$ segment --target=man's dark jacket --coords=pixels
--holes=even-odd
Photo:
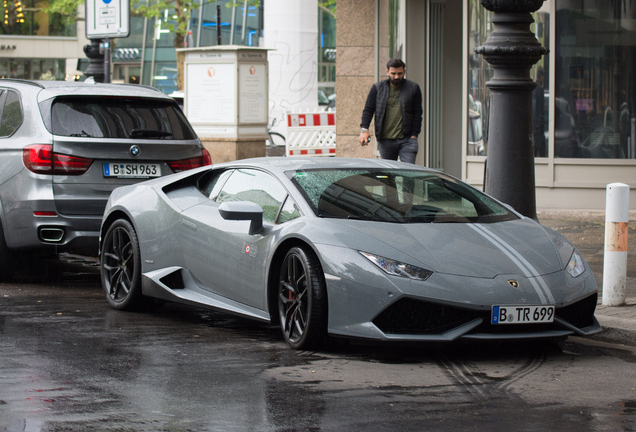
[[[422,117],[423,113],[422,106],[422,95],[419,85],[411,81],[405,79],[402,84],[400,94],[400,101],[402,112],[403,138],[408,138],[412,136],[418,136],[421,131]],[[368,129],[375,112],[375,130],[377,140],[382,139],[381,134],[389,92],[390,83],[389,79],[376,83],[372,86],[366,101],[362,116],[361,127]]]

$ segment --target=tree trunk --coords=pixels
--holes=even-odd
[[[175,0],[175,14],[177,17],[177,30],[174,35],[174,48],[184,48],[185,35],[189,18],[189,13],[184,10],[184,5],[182,0]],[[184,61],[185,57],[184,53],[177,53],[177,90],[184,90]]]

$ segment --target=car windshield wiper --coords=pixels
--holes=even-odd
[[[368,215],[349,215],[348,214],[347,219],[360,220],[372,221],[389,222],[401,222],[397,220],[392,220],[379,216],[375,214],[370,214]]]
[[[329,213],[323,212],[319,212],[318,215],[318,217],[323,218],[340,218],[340,217],[332,215]]]
[[[91,137],[93,136],[89,134],[83,130],[79,133],[75,133],[69,135],[72,137]]]
[[[147,129],[133,129],[130,133],[129,138],[138,138],[159,137],[163,137],[172,136],[172,133],[163,131]]]

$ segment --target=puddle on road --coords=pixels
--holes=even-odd
[[[632,401],[629,401],[621,403],[617,405],[623,408],[623,415],[631,415],[636,414],[636,400]]]
[[[58,255],[50,255],[26,254],[19,256],[13,272],[11,276],[11,281],[17,283],[38,283],[42,282],[51,283],[62,283],[66,285],[74,285],[78,283],[99,283],[100,272],[98,258],[94,257],[62,253]]]

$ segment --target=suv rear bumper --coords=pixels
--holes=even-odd
[[[23,206],[10,212],[6,217],[6,226],[12,227],[11,231],[6,230],[5,235],[7,246],[12,249],[32,249],[55,245],[59,250],[80,249],[93,249],[97,253],[99,245],[99,232],[101,221],[101,216],[67,216],[58,214],[54,216],[38,216],[34,214],[35,208],[41,211],[42,208],[54,208],[53,202],[45,206],[40,201],[34,202],[22,202]]]

